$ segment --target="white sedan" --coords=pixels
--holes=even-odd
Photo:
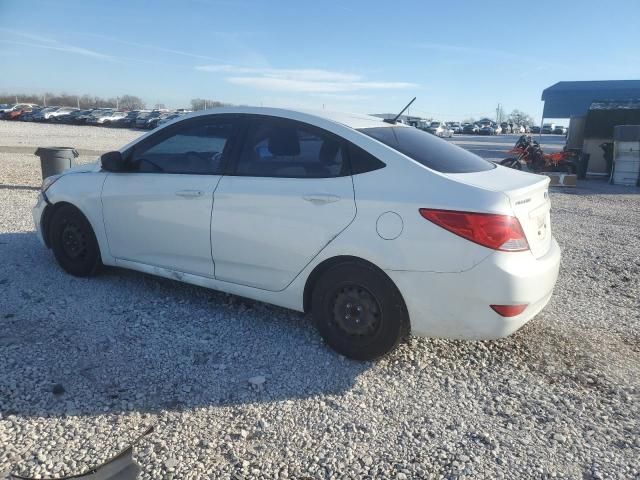
[[[91,276],[103,265],[128,268],[311,313],[321,335],[336,351],[355,359],[373,359],[393,349],[407,334],[466,339],[491,339],[510,335],[532,318],[548,303],[558,275],[560,250],[550,231],[549,178],[498,166],[419,129],[363,115],[315,113],[265,108],[237,107],[188,114],[145,135],[117,151],[106,153],[96,163],[77,167],[45,180],[33,215],[40,238],[51,249],[62,268],[72,275]]]

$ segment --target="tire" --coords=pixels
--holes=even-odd
[[[77,208],[71,205],[63,205],[54,212],[51,219],[49,229],[49,240],[55,257],[60,266],[69,274],[80,277],[86,277],[94,275],[102,265],[99,248],[94,232],[88,220]]]
[[[508,158],[500,162],[500,165],[518,170],[522,170],[522,166],[520,162],[515,158]]]
[[[406,306],[398,289],[384,273],[370,265],[354,261],[350,261],[332,266],[319,278],[314,287],[312,295],[312,315],[315,324],[327,344],[340,354],[355,360],[372,360],[393,350],[409,334],[410,324]]]

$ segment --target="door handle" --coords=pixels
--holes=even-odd
[[[176,192],[176,195],[182,197],[199,197],[203,195],[204,193],[203,191],[195,190],[181,190]]]
[[[310,194],[302,196],[304,200],[312,203],[315,205],[319,205],[331,203],[339,201],[340,197],[336,195],[326,194]]]

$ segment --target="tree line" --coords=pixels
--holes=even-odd
[[[82,95],[73,95],[64,93],[60,94],[48,93],[42,94],[26,94],[22,93],[0,94],[0,104],[28,103],[32,103],[44,106],[59,106],[74,107],[83,109],[106,108],[116,108],[124,110],[137,110],[147,108],[147,104],[139,97],[127,94],[116,97],[105,98],[86,94]],[[224,106],[229,105],[219,101],[209,99],[195,98],[190,101],[191,109],[195,111],[204,109]],[[151,106],[154,108],[164,108],[164,104],[158,104]]]
[[[533,118],[528,114],[515,108],[510,114],[506,115],[505,114],[501,107],[498,108],[496,118],[498,119],[497,123],[505,122],[514,124],[515,125],[530,126],[534,125]],[[474,123],[477,121],[472,117],[464,120],[463,123]]]

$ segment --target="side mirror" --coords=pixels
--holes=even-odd
[[[100,157],[101,161],[102,168],[107,171],[112,172],[120,172],[125,171],[126,162],[122,156],[121,152],[117,151],[112,151],[104,154]]]

